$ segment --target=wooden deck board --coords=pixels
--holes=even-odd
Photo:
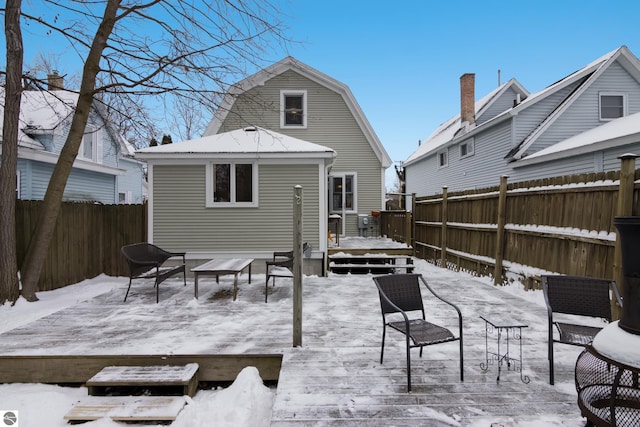
[[[517,420],[531,422],[549,415],[566,421],[566,427],[583,425],[576,401],[573,370],[580,348],[556,345],[556,386],[549,386],[546,335],[546,309],[541,305],[468,278],[448,284],[435,277],[427,278],[435,290],[461,307],[464,319],[465,381],[459,382],[457,362],[457,342],[426,349],[421,360],[415,351],[412,358],[413,393],[407,393],[404,346],[398,336],[388,335],[384,364],[379,364],[381,331],[379,300],[371,276],[354,276],[346,289],[339,289],[332,277],[304,277],[302,348],[292,348],[292,290],[290,286],[276,286],[270,294],[268,304],[264,303],[264,275],[257,275],[250,285],[243,279],[238,302],[232,300],[233,279],[202,278],[205,285],[198,301],[194,300],[191,286],[184,287],[179,278],[164,282],[160,304],[156,304],[154,289],[141,288],[122,304],[126,283],[120,288],[0,335],[0,382],[11,382],[19,372],[42,366],[44,371],[62,371],[62,357],[67,357],[84,372],[85,381],[97,372],[94,363],[103,364],[119,357],[141,358],[152,364],[162,357],[187,357],[200,364],[200,376],[209,376],[227,368],[235,376],[241,367],[230,362],[238,356],[278,355],[282,356],[271,423],[275,427],[318,425],[328,426],[449,425],[492,425],[517,426]],[[521,383],[517,372],[504,372],[498,385],[494,366],[485,374],[478,367],[484,356],[484,323],[479,316],[484,313],[512,315],[529,325],[523,333],[524,374],[531,376],[531,384]],[[427,300],[428,316],[442,324],[451,320]],[[210,355],[230,358],[208,368],[206,358]],[[164,337],[167,333],[175,338],[169,347]],[[121,319],[138,318],[134,325]]]
[[[92,421],[107,417],[115,421],[139,422],[156,421],[175,421],[178,415],[187,403],[182,396],[119,396],[97,397],[93,396],[77,403],[63,418],[69,421]]]

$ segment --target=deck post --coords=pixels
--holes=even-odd
[[[293,275],[293,346],[298,347],[302,346],[302,265],[303,261],[302,244],[302,208],[303,204],[302,189],[301,185],[294,186],[293,209],[293,248],[294,252]]]
[[[447,265],[446,258],[447,260],[447,222],[448,208],[447,204],[448,190],[448,186],[443,186],[442,201],[442,206],[441,217],[442,215],[441,224],[441,267],[446,269]]]
[[[624,154],[619,157],[621,160],[621,164],[618,195],[616,211],[616,216],[630,216],[634,214],[633,209],[634,192],[635,170],[636,159],[638,156],[634,154]],[[622,252],[620,244],[620,240],[616,237],[614,253],[613,272],[613,278],[616,282],[620,293],[624,295],[624,275],[622,269]],[[612,299],[611,303],[612,307],[612,314],[614,319],[619,319],[621,314],[621,307],[617,306],[615,299]]]
[[[503,175],[500,179],[500,186],[498,204],[498,212],[496,238],[496,249],[494,275],[494,285],[502,285],[502,271],[504,255],[504,233],[506,218],[507,181],[508,177]]]

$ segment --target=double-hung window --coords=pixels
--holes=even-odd
[[[228,162],[214,162],[207,164],[206,179],[206,207],[253,207],[257,206],[258,195],[257,192],[258,187],[257,182],[257,164],[250,162],[236,161],[238,162]]]
[[[98,128],[91,125],[87,125],[83,137],[78,153],[78,157],[82,159],[98,163],[102,163],[102,153],[101,134]]]
[[[474,146],[473,139],[461,143],[459,146],[460,150],[460,158],[464,158],[473,155],[474,151]]]
[[[611,120],[623,117],[626,113],[626,102],[625,95],[620,93],[599,93],[599,100],[600,120]]]
[[[280,124],[281,128],[307,128],[307,90],[284,90],[280,92]]]
[[[356,202],[357,198],[357,181],[355,173],[346,173],[344,174],[335,174],[330,177],[330,208],[331,212],[339,213],[342,212],[356,212],[357,210]]]

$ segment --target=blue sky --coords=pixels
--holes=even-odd
[[[459,113],[459,77],[467,72],[476,74],[476,100],[497,87],[499,69],[502,83],[514,77],[530,92],[536,92],[622,45],[627,45],[636,56],[640,56],[640,1],[621,0],[462,1],[451,2],[424,0],[398,2],[373,0],[344,2],[335,0],[286,2],[291,37],[303,43],[291,48],[289,53],[301,61],[348,85],[393,161],[403,161],[418,147],[418,140],[425,140],[442,122]],[[387,188],[394,181],[396,175],[391,167],[387,174]]]
[[[499,69],[502,83],[514,77],[532,94],[624,44],[636,55],[640,55],[640,0],[601,0],[473,1],[461,0],[454,2],[415,0],[396,2],[385,0],[355,0],[348,2],[336,0],[271,0],[279,5],[288,29],[287,36],[297,42],[272,57],[274,63],[288,54],[349,86],[394,163],[403,161],[417,148],[419,140],[425,140],[440,123],[459,113],[459,76],[468,72],[476,74],[476,100],[497,87]],[[25,38],[25,63],[33,62],[38,51],[47,47],[28,41],[28,30],[23,29]],[[391,167],[387,174],[387,188],[395,181],[395,172]],[[4,54],[4,39],[0,51]]]

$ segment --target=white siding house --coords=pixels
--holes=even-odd
[[[534,94],[529,94],[516,80],[511,80],[474,103],[473,74],[461,76],[461,113],[447,121],[434,132],[404,162],[407,192],[422,196],[440,193],[445,185],[450,192],[498,185],[500,176],[507,175],[510,182],[566,175],[615,170],[619,168],[618,155],[630,151],[640,153],[640,142],[632,125],[639,119],[634,114],[640,113],[640,61],[624,45]]]
[[[100,109],[95,105],[90,114],[83,141],[67,182],[63,196],[65,201],[88,201],[109,204],[124,203],[143,203],[143,163],[135,159],[124,140],[110,124]],[[52,173],[66,139],[71,123],[73,113],[78,97],[77,93],[64,90],[51,90],[47,91],[25,90],[22,95],[21,102],[17,172],[18,176],[17,195],[19,199],[43,200]],[[3,116],[0,105],[0,128]],[[2,144],[0,140],[0,157]]]

